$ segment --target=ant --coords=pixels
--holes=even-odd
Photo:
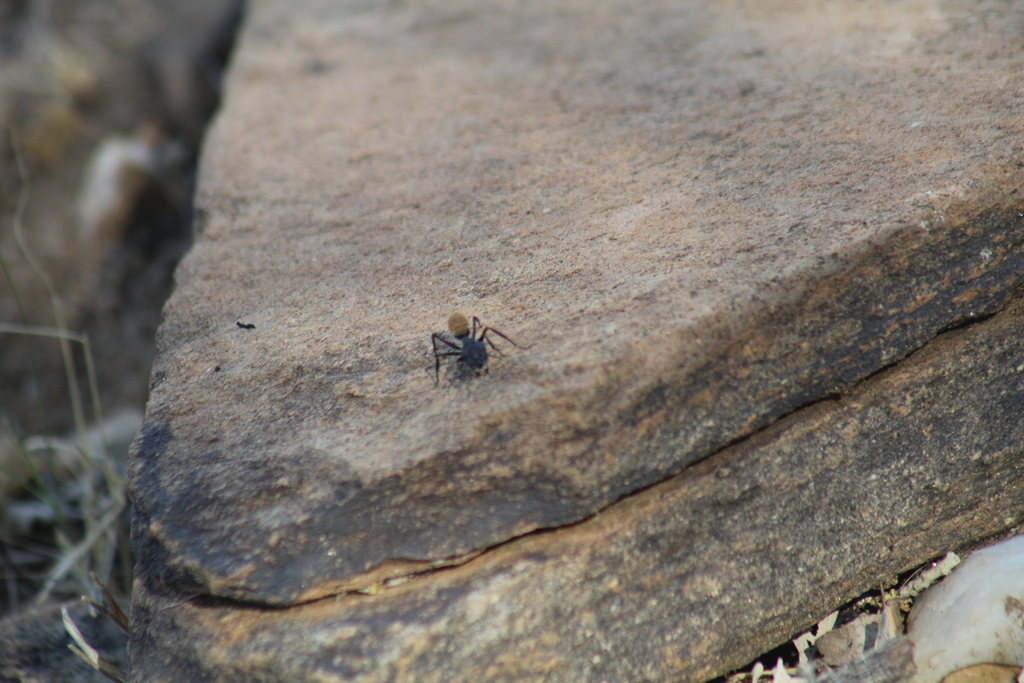
[[[439,383],[439,374],[441,359],[445,357],[456,357],[456,362],[461,363],[475,372],[487,372],[488,354],[485,341],[497,355],[502,356],[501,352],[487,336],[489,332],[496,334],[518,348],[531,348],[527,346],[520,346],[503,333],[492,327],[483,326],[476,316],[472,316],[472,329],[468,319],[460,313],[453,313],[448,320],[448,328],[457,341],[461,341],[461,347],[437,333],[432,334],[433,351],[435,359],[435,384]],[[452,350],[437,350],[439,341]],[[478,327],[482,328],[477,338]]]

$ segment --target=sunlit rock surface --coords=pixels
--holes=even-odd
[[[202,237],[178,270],[178,289],[166,308],[147,419],[131,464],[137,582],[132,655],[137,681],[186,675],[240,681],[321,675],[328,680],[558,680],[693,679],[717,675],[806,626],[841,601],[954,545],[1013,524],[1022,493],[989,491],[989,477],[1020,478],[1011,432],[1021,400],[1017,313],[1005,313],[940,346],[917,372],[847,390],[948,330],[1006,309],[1024,275],[1019,39],[1009,7],[937,2],[742,4],[415,2],[396,5],[268,1],[251,6],[217,122],[207,136],[198,200]],[[529,349],[503,343],[486,376],[466,376],[446,358],[436,386],[430,339],[455,309],[478,317]],[[687,467],[815,401],[819,404],[695,467]]]

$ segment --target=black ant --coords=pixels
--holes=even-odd
[[[448,320],[448,328],[452,335],[462,343],[461,347],[437,333],[432,334],[433,351],[435,359],[435,384],[439,383],[439,374],[441,359],[445,357],[456,357],[456,361],[477,373],[487,373],[488,353],[485,343],[490,346],[497,355],[502,356],[501,352],[487,336],[489,332],[496,334],[518,348],[530,348],[526,346],[520,346],[503,333],[492,327],[485,327],[476,316],[472,316],[472,329],[469,320],[460,313],[453,313]],[[437,350],[439,341],[452,350]],[[477,338],[478,327],[482,328]]]

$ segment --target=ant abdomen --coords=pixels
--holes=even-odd
[[[453,334],[456,339],[460,339],[470,334],[470,322],[463,314],[456,312],[451,315],[448,320],[448,329]]]

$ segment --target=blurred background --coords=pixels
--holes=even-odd
[[[191,243],[191,206],[197,156],[205,129],[218,104],[221,80],[244,9],[242,0],[0,0],[0,616],[98,591],[90,571],[119,596],[130,594],[132,564],[128,542],[124,473],[126,451],[142,420],[161,309],[173,286],[173,269]]]

